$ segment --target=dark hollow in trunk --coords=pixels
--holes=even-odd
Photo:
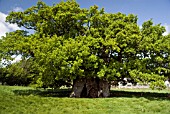
[[[71,94],[70,97],[83,98],[83,97],[88,98],[92,98],[107,97],[110,95],[110,86],[108,81],[102,79],[96,78],[78,78],[80,79],[75,79],[73,82],[73,89]]]

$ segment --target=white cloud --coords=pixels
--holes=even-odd
[[[164,26],[166,30],[167,31],[162,34],[164,35],[168,35],[170,32],[170,25],[166,24]]]
[[[8,15],[4,13],[0,12],[0,39],[3,35],[4,37],[8,31],[9,32],[17,30],[21,30],[22,29],[18,27],[17,24],[12,24],[5,22],[6,18]],[[14,63],[21,60],[21,56],[14,56],[14,58],[13,56],[14,60],[10,62],[13,63]],[[18,12],[19,11],[23,11],[23,9],[19,7],[17,7],[12,10],[13,11]],[[5,60],[2,60],[2,63],[5,63]]]
[[[20,12],[25,11],[20,7],[15,7],[15,9],[14,7],[12,11],[17,12],[22,11]]]
[[[6,35],[6,32],[12,32],[10,31],[20,30],[20,28],[15,24],[10,24],[6,22],[5,21],[7,16],[8,15],[1,12],[0,13],[0,39],[1,37]]]

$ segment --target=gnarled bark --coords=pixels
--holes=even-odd
[[[98,97],[108,97],[110,94],[110,86],[108,82],[109,81],[104,80],[100,80],[99,83],[99,92]]]
[[[86,82],[86,79],[82,79],[84,78],[80,79],[75,79],[73,82],[73,91],[70,96],[70,97],[74,97],[78,98],[83,97],[81,95]]]
[[[86,79],[86,83],[87,93],[87,97],[92,98],[97,98],[98,96],[98,83],[96,79],[94,78],[88,78],[90,79]]]
[[[108,97],[110,94],[109,89],[110,91],[110,86],[108,81],[97,78],[83,78],[79,79],[75,79],[73,82],[73,90],[70,96],[70,97],[74,97],[78,98],[83,97],[93,98],[104,97]]]

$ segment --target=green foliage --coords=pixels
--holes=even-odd
[[[156,87],[160,88],[164,87],[163,81],[169,76],[169,63],[170,59],[169,55],[170,51],[169,42],[170,35],[165,36],[161,35],[165,32],[165,28],[159,24],[155,26],[151,20],[144,22],[141,29],[137,24],[137,16],[131,14],[127,15],[120,13],[113,14],[107,13],[102,9],[99,10],[97,6],[92,6],[88,9],[82,9],[74,0],[70,0],[65,2],[61,2],[53,6],[48,6],[42,2],[38,2],[37,5],[30,8],[22,12],[11,12],[7,18],[6,21],[10,23],[16,23],[19,27],[23,27],[34,30],[35,34],[28,35],[26,31],[17,31],[9,33],[0,40],[2,53],[1,54],[4,60],[10,60],[12,55],[22,55],[22,58],[26,60],[31,61],[31,65],[30,69],[32,70],[35,77],[33,79],[34,84],[41,87],[53,85],[58,86],[63,84],[55,84],[61,82],[70,82],[78,77],[98,77],[102,79],[113,80],[121,80],[125,77],[129,77],[138,82],[147,83],[151,83],[151,87]],[[21,67],[20,71],[13,72],[14,74],[21,75],[21,77],[28,77],[29,73],[24,74]]]
[[[26,86],[30,84],[32,82],[36,72],[31,69],[31,63],[30,61],[22,60],[21,61],[11,64],[3,68],[0,68],[3,70],[1,74],[1,78],[2,80],[0,81],[2,84],[3,86],[3,84],[12,85],[22,85]]]

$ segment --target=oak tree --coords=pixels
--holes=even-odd
[[[59,86],[63,84],[67,85],[72,81],[73,87],[73,91],[71,94],[72,97],[109,97],[110,81],[115,80],[122,80],[126,77],[133,79],[135,82],[150,83],[151,88],[163,88],[165,79],[169,74],[169,63],[170,59],[169,55],[170,51],[169,42],[169,35],[163,36],[165,28],[159,24],[155,26],[151,20],[143,23],[142,27],[141,29],[137,23],[138,17],[132,14],[127,15],[119,12],[115,14],[105,12],[103,8],[99,10],[97,5],[92,6],[88,9],[83,9],[73,0],[69,0],[65,2],[63,1],[53,6],[49,6],[42,2],[38,2],[36,6],[31,7],[22,12],[11,12],[5,21],[16,24],[20,27],[24,27],[28,30],[34,30],[34,34],[29,34],[25,31],[21,30],[16,31],[6,34],[6,37],[2,37],[1,41],[2,43],[1,47],[2,51],[3,59],[9,59],[13,55],[21,55],[22,59],[31,61],[31,68],[36,72],[34,76],[34,83],[41,87],[45,86],[48,87],[52,85],[52,87]]]

